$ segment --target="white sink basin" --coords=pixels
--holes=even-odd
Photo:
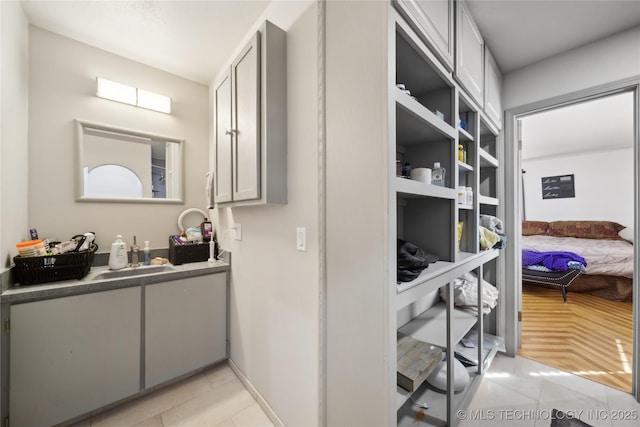
[[[149,266],[129,267],[118,270],[110,270],[99,273],[95,276],[94,276],[92,280],[101,280],[117,278],[123,278],[142,275],[172,271],[175,269],[171,266],[165,265],[152,265],[154,266]]]

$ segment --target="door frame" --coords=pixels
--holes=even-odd
[[[639,206],[640,200],[640,186],[638,182],[640,174],[640,150],[638,145],[640,141],[640,77],[634,77],[555,97],[506,110],[504,123],[505,185],[505,203],[513,209],[505,209],[505,222],[506,230],[510,231],[509,242],[505,254],[505,282],[514,286],[505,286],[504,335],[507,354],[512,357],[516,355],[521,343],[519,314],[521,310],[521,270],[521,247],[520,243],[522,194],[520,184],[521,179],[520,138],[518,134],[517,119],[533,113],[624,92],[632,92],[634,105],[633,147],[634,169],[634,242],[640,242]],[[638,320],[640,305],[640,295],[638,284],[638,273],[640,273],[640,253],[634,244],[634,270],[633,285],[633,351],[632,374],[632,395],[640,402],[640,395],[637,388],[640,384],[640,345]]]

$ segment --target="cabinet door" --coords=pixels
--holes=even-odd
[[[483,57],[484,53],[484,41],[469,12],[464,2],[457,2],[457,9],[456,68],[455,74],[457,79],[470,95],[479,105],[483,105],[484,61]]]
[[[260,178],[261,174],[260,163],[260,47],[259,39],[260,34],[256,33],[252,39],[232,64],[232,116],[234,133],[233,154],[233,201],[251,200],[260,198]]]
[[[433,50],[449,71],[453,70],[454,60],[454,4],[453,0],[396,0],[394,3],[396,7],[409,21],[413,23],[421,36]]]
[[[9,411],[12,426],[34,426],[53,425],[80,415],[131,395],[140,391],[141,287],[136,287],[27,303],[11,306]]]
[[[215,203],[228,202],[232,200],[232,148],[233,126],[231,118],[231,76],[228,72],[214,90],[214,129],[215,168],[216,172],[214,185],[215,187]]]
[[[491,121],[496,125],[498,129],[501,129],[502,121],[501,87],[501,73],[491,53],[487,47],[485,47],[485,79],[484,108],[485,112]]]
[[[213,275],[203,276],[145,286],[145,387],[148,388],[215,362],[227,358],[227,299],[226,272]]]

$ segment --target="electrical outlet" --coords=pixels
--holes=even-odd
[[[241,224],[237,223],[236,223],[233,228],[235,233],[234,234],[234,239],[240,241],[242,240],[242,229]]]
[[[297,227],[296,230],[296,249],[299,251],[306,251],[306,228],[304,227]]]

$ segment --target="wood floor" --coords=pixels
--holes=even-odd
[[[522,347],[518,354],[556,368],[590,379],[626,392],[631,392],[632,338],[632,304],[628,303],[611,301],[583,293],[568,293],[568,303],[563,303],[561,291],[531,286],[523,286],[522,299]]]

